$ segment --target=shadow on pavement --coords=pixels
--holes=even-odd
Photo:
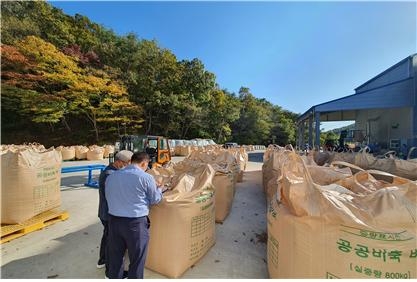
[[[104,278],[104,269],[97,269],[96,266],[98,255],[102,229],[101,223],[97,223],[75,232],[70,233],[64,236],[53,239],[46,239],[53,241],[59,241],[58,246],[47,246],[43,253],[36,255],[12,261],[6,264],[1,267],[1,278],[35,278],[39,279],[56,278]],[[31,236],[29,234],[24,236]]]
[[[87,188],[96,189],[94,188],[84,186],[88,179],[88,176],[62,176],[61,174],[61,191],[66,190],[83,188]],[[99,175],[93,175],[93,180],[98,181]]]

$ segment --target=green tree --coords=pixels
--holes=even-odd
[[[279,145],[284,146],[288,144],[295,144],[296,136],[296,120],[298,115],[293,113],[289,111],[284,110],[278,106],[274,106],[272,110],[272,118],[273,126],[271,130],[271,136],[276,137],[271,142],[275,141],[275,143]]]
[[[180,87],[182,95],[180,97],[181,106],[178,123],[180,124],[180,138],[193,138],[200,135],[205,135],[205,133],[202,129],[202,123],[205,116],[205,109],[209,106],[210,98],[210,91],[215,88],[215,75],[212,73],[207,71],[201,61],[196,58],[190,61],[184,60],[179,62],[181,73]]]
[[[270,132],[272,125],[269,109],[272,105],[264,99],[257,99],[250,92],[249,88],[241,87],[239,91],[239,98],[241,105],[239,118],[233,125],[233,140],[242,144],[266,144],[270,138]]]
[[[2,44],[12,44],[16,41],[25,37],[29,35],[35,35],[40,36],[41,31],[39,27],[34,18],[36,11],[35,6],[36,8],[37,3],[33,1],[1,1],[1,38]]]
[[[150,41],[144,40],[140,42],[139,48],[133,56],[134,62],[131,67],[130,77],[128,81],[128,90],[132,100],[139,105],[143,105],[144,111],[145,125],[144,134],[159,134],[170,128],[171,118],[171,113],[175,112],[175,102],[180,100],[178,98],[179,93],[177,92],[180,75],[176,57],[168,50],[160,48],[155,41]]]
[[[336,145],[337,144],[338,144],[339,135],[332,131],[329,131],[325,132],[321,132],[320,135],[320,142],[321,146],[323,146],[329,141]]]
[[[206,136],[212,138],[219,143],[223,143],[229,139],[232,133],[231,124],[239,118],[240,108],[240,102],[234,95],[230,93],[225,90],[215,89],[210,92],[211,99],[208,107],[206,108],[205,113],[203,120],[201,124],[202,129],[204,129]]]

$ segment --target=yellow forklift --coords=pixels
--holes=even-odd
[[[118,152],[122,150],[127,150],[133,152],[145,152],[149,155],[151,160],[149,164],[149,168],[158,166],[162,166],[166,164],[171,161],[171,157],[169,145],[167,138],[161,136],[139,135],[125,135],[120,137],[120,141],[115,143],[115,151],[113,155],[109,156],[109,161],[110,163],[114,161],[114,155]]]

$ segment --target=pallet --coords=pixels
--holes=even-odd
[[[34,231],[39,230],[54,223],[65,220],[69,218],[68,212],[59,210],[49,210],[38,215],[20,224],[16,224],[4,225],[1,226],[1,237],[0,244],[4,243]]]

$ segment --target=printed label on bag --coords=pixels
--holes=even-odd
[[[194,260],[199,258],[204,255],[207,251],[214,243],[214,211],[214,207],[211,203],[206,210],[207,212],[197,216],[192,217],[191,224],[191,240],[190,253],[189,260]]]
[[[404,279],[415,278],[415,266],[417,262],[417,250],[414,237],[406,230],[399,232],[382,232],[346,226],[341,225],[338,238],[335,238],[335,247],[337,255],[350,256],[344,258],[345,263],[344,268],[353,275],[349,277],[360,276],[364,278],[373,278]]]
[[[331,273],[327,272],[326,273],[326,279],[341,279],[339,277]]]
[[[394,233],[382,232],[371,231],[369,230],[356,228],[342,225],[342,227],[341,231],[347,233],[358,236],[366,238],[375,240],[388,241],[405,241],[412,240],[414,239],[413,235],[409,234],[405,229],[401,232]]]
[[[205,193],[198,196],[194,199],[195,201],[195,203],[204,203],[208,201],[211,201],[211,197],[212,199],[214,195],[214,191],[205,190]]]
[[[53,167],[48,167],[40,169],[38,171],[36,174],[36,178],[41,181],[45,183],[46,182],[48,182],[56,180],[59,175],[59,168],[56,166],[51,166]]]

